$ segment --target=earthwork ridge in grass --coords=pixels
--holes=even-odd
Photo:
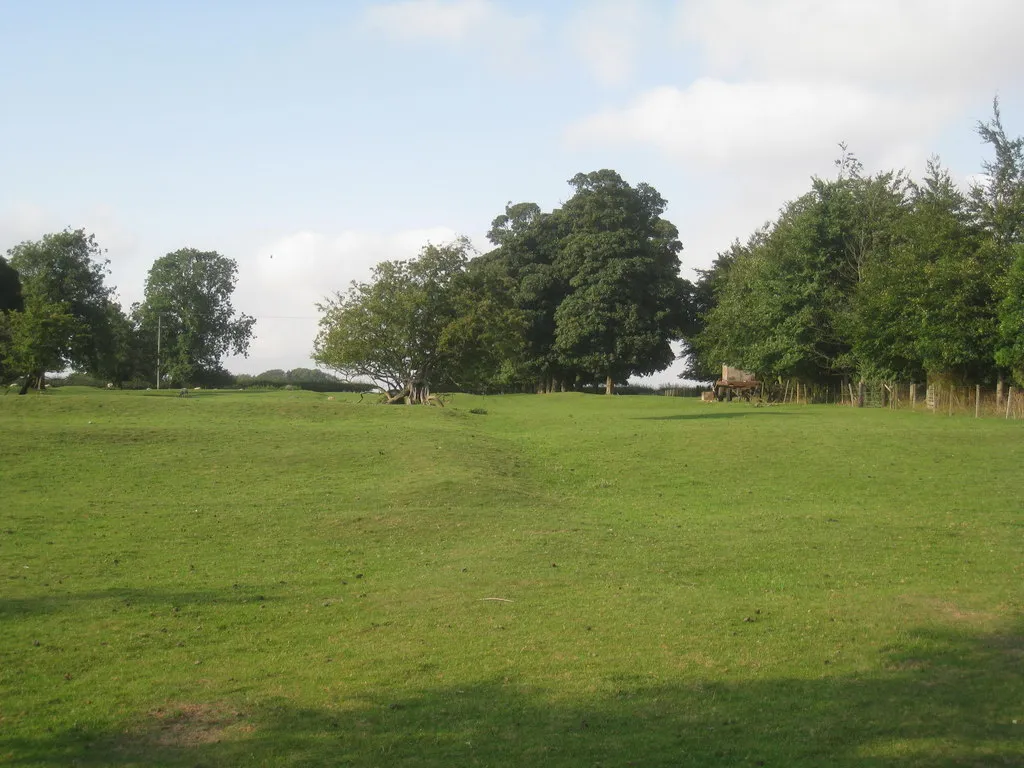
[[[675,397],[457,396],[443,409],[385,407],[302,392],[157,394],[70,390],[0,401],[0,763],[22,766],[627,765],[943,766],[1018,765],[1024,688],[1021,570],[1024,442],[1019,423],[835,408],[706,404]]]

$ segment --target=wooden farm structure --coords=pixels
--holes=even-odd
[[[716,399],[720,401],[725,400],[730,401],[737,397],[741,397],[748,400],[761,394],[761,384],[754,374],[728,365],[722,365],[722,378],[715,382],[712,390]]]

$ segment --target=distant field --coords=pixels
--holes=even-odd
[[[446,409],[377,406],[309,392],[198,393],[113,392],[65,388],[40,396],[0,395],[0,765],[27,766],[626,766],[1021,766],[1024,757],[1024,422],[823,406],[758,407],[672,398],[565,395],[454,398]]]

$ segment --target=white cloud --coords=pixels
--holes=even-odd
[[[611,152],[644,147],[677,164],[687,175],[687,183],[704,189],[702,213],[677,215],[692,264],[706,263],[735,237],[744,237],[786,201],[806,189],[810,175],[830,175],[839,142],[845,142],[869,169],[904,168],[919,170],[949,127],[962,120],[966,109],[997,93],[1020,93],[1024,49],[1016,40],[1024,26],[1024,5],[1014,0],[797,0],[688,0],[677,4],[676,42],[684,44],[663,59],[686,69],[663,66],[663,71],[684,73],[684,79],[633,93],[628,100],[585,115],[568,124],[563,135],[570,148]]]
[[[825,85],[792,81],[728,83],[717,79],[700,79],[685,88],[663,87],[645,92],[624,108],[610,109],[587,117],[568,127],[567,138],[573,146],[644,144],[701,169],[725,168],[755,172],[804,165],[807,159],[835,155],[837,142],[845,141],[858,153],[898,150],[900,146],[927,138],[936,122],[948,116],[949,105],[941,99],[912,101],[849,85]]]
[[[370,33],[402,43],[438,44],[484,54],[498,64],[511,69],[534,68],[537,62],[536,48],[533,44],[539,29],[539,22],[533,16],[508,12],[492,0],[399,0],[398,2],[378,3],[367,8],[363,21]]]
[[[1024,49],[1019,44],[1020,29],[1024,29],[1024,4],[1013,0],[862,0],[693,0],[680,4],[679,29],[684,40],[696,46],[703,54],[705,71],[724,77],[755,76],[759,79],[796,78],[807,81],[873,84],[877,87],[962,93],[978,87],[991,94],[1003,83],[1015,80],[1024,60]]]
[[[651,19],[646,7],[637,0],[607,0],[589,5],[569,19],[568,26],[568,37],[575,52],[600,83],[610,86],[617,86],[627,83],[634,71],[637,57],[644,34],[648,29]]]
[[[692,0],[679,4],[678,31],[697,56],[697,77],[688,82],[651,89],[635,95],[629,103],[591,114],[571,124],[565,133],[572,146],[600,147],[630,145],[648,146],[692,165],[705,168],[791,167],[808,163],[843,140],[872,167],[917,163],[930,150],[925,147],[969,104],[1000,90],[1019,91],[1024,49],[1016,40],[1024,24],[1024,4],[1012,0],[900,0]]]
[[[499,12],[492,2],[485,0],[401,0],[403,1],[371,5],[366,12],[366,23],[372,30],[399,40],[427,40],[451,43],[463,42],[490,24]]]

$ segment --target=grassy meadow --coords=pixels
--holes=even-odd
[[[662,397],[544,396],[454,397],[445,408],[386,407],[309,392],[123,392],[62,388],[41,396],[0,395],[0,766],[74,766],[995,766],[1024,765],[1024,423],[828,406],[759,407]]]

